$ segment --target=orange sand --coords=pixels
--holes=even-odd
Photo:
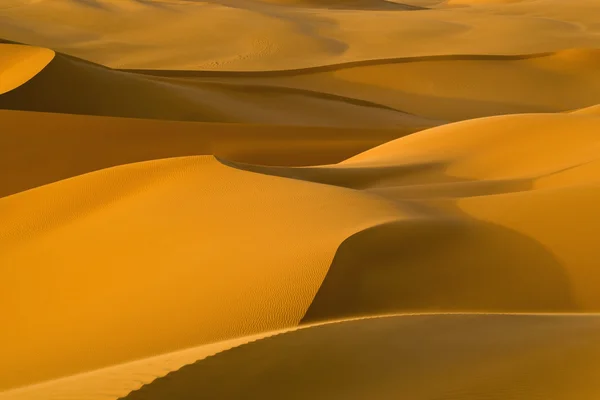
[[[382,398],[598,400],[600,279],[596,238],[600,236],[600,26],[597,0],[409,0],[402,2],[376,0],[5,0],[0,6],[0,305],[4,324],[0,332],[0,400],[235,399]]]

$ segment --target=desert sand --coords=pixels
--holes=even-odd
[[[0,400],[365,399],[597,399],[600,395],[600,274],[597,242],[600,228],[600,4],[594,0],[228,0],[5,0],[0,3],[0,307]]]

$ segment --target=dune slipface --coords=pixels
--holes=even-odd
[[[0,400],[381,399],[434,399],[597,400],[600,351],[600,273],[598,269],[600,146],[600,3],[595,0],[404,0],[41,0],[0,1],[0,353]]]

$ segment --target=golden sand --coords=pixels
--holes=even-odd
[[[9,0],[0,3],[0,312],[0,400],[271,399],[500,399],[597,400],[600,394],[597,378],[600,356],[600,277],[596,239],[600,234],[600,4],[595,0],[409,0],[402,2],[373,0]]]

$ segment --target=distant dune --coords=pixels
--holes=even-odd
[[[37,74],[50,63],[54,56],[54,52],[50,50],[26,46],[3,46],[0,55],[0,70],[1,74],[0,85],[0,94],[8,92],[24,84]]]
[[[403,0],[5,0],[0,3],[0,308],[0,400],[70,400],[310,399],[597,400],[600,351],[600,274],[596,241],[600,234],[600,3],[595,0]]]
[[[156,78],[113,70],[64,55],[58,55],[44,68],[22,85],[3,95],[0,99],[0,107],[6,109],[155,119],[215,122],[271,123],[285,125],[389,127],[422,126],[433,126],[435,122],[370,102],[298,89],[277,87],[228,84]],[[11,53],[20,53],[18,45],[0,44]]]
[[[413,132],[417,127],[389,129],[326,128],[240,124],[206,123],[149,120],[1,110],[0,118],[4,130],[0,136],[0,167],[12,173],[0,175],[0,196],[4,196],[89,172],[128,163],[171,157],[202,155],[215,155],[229,160],[270,165],[295,166],[336,163],[370,148]]]

